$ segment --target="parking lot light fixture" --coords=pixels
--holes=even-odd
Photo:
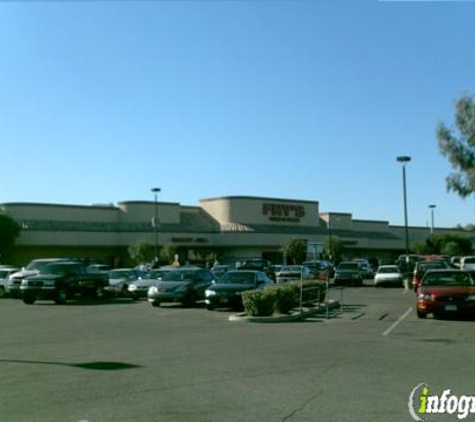
[[[430,204],[429,207],[431,211],[431,234],[435,233],[434,232],[434,211],[436,207],[436,205],[434,204]]]
[[[155,187],[151,189],[151,191],[154,195],[154,216],[152,219],[152,224],[154,231],[154,264],[157,264],[158,260],[158,230],[159,226],[158,213],[158,194],[161,190],[161,188]]]
[[[405,237],[405,241],[406,263],[409,258],[409,243],[408,224],[407,205],[406,182],[406,164],[411,161],[411,156],[398,156],[397,161],[402,164],[403,188],[404,210],[404,217]]]

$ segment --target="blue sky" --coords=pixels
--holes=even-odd
[[[439,120],[452,125],[455,100],[465,92],[475,92],[474,24],[475,2],[380,2],[373,0],[300,0],[198,1],[143,1],[0,2],[0,141],[3,175],[0,179],[0,202],[37,202],[74,204],[115,203],[125,200],[153,200],[150,187],[161,186],[160,200],[198,206],[199,199],[231,195],[318,200],[322,212],[347,212],[357,219],[375,219],[403,225],[402,169],[395,159],[399,154],[413,157],[407,168],[409,225],[426,226],[430,220],[429,204],[436,204],[435,224],[446,228],[475,222],[474,201],[446,192],[445,177],[452,169],[440,154],[434,134]]]

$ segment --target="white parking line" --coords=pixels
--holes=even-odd
[[[382,336],[386,336],[390,334],[394,328],[395,328],[410,314],[413,310],[413,308],[411,307],[396,321],[382,334]]]

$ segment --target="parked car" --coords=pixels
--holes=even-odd
[[[11,266],[5,265],[1,265],[0,268],[0,298],[3,298],[7,292],[7,285],[9,277],[14,273],[18,272],[21,269]]]
[[[88,264],[87,270],[88,272],[101,273],[107,272],[107,273],[112,270],[112,267],[110,265],[106,264],[90,264],[89,266]]]
[[[109,285],[106,288],[107,291],[112,294],[118,296],[128,296],[128,289],[129,285],[137,280],[141,277],[141,273],[137,270],[130,268],[119,268],[117,269],[111,270],[108,274]]]
[[[412,284],[415,292],[419,286],[422,279],[426,271],[430,270],[439,269],[448,269],[449,265],[445,261],[437,260],[434,261],[428,260],[424,261],[420,261],[416,263],[413,274]]]
[[[312,274],[311,270],[308,267],[300,265],[283,265],[280,269],[276,274],[276,283],[282,283],[295,280],[299,280],[302,278],[307,279],[311,278]]]
[[[268,277],[274,280],[276,279],[276,275],[273,267],[271,263],[264,259],[247,259],[239,268],[239,270],[251,270],[264,272]]]
[[[262,289],[269,285],[274,284],[274,281],[263,272],[250,270],[233,270],[226,273],[220,278],[218,282],[207,288],[205,292],[205,301],[207,310],[212,310],[222,305],[231,307],[233,309],[238,309],[242,308],[242,292],[250,290]]]
[[[371,279],[375,276],[374,270],[368,259],[364,258],[356,258],[351,261],[359,263],[363,278],[366,279]]]
[[[198,267],[182,268],[172,271],[168,274],[162,280],[155,283],[150,287],[147,294],[148,300],[154,307],[159,306],[163,302],[180,302],[184,305],[189,306],[193,305],[196,301],[204,299],[206,289],[217,280],[211,271]]]
[[[334,282],[335,286],[348,284],[349,285],[362,286],[363,284],[363,275],[360,264],[358,262],[348,261],[342,261],[338,266],[336,270]]]
[[[425,318],[428,314],[432,313],[435,317],[439,317],[445,314],[465,314],[475,316],[475,284],[470,272],[464,270],[452,269],[430,270],[425,273],[419,286],[417,292],[417,300],[416,304],[418,318]]]
[[[10,294],[11,297],[17,298],[21,297],[21,292],[20,288],[23,280],[27,277],[41,274],[44,270],[51,263],[72,261],[67,258],[46,258],[44,259],[35,259],[30,262],[27,266],[16,272],[10,275],[8,280],[5,286],[6,288],[6,292]]]
[[[404,286],[404,277],[397,265],[382,265],[378,267],[378,268],[376,273],[374,277],[374,283],[376,287],[388,285],[397,286]]]
[[[41,274],[27,277],[22,280],[21,289],[24,304],[32,304],[38,299],[54,300],[58,304],[64,304],[67,300],[76,298],[78,296],[84,297],[85,296],[99,300],[105,298],[105,287],[107,284],[107,277],[101,274],[96,274],[88,272],[85,265],[77,261],[61,261],[48,263],[42,270]]]
[[[335,273],[335,268],[330,261],[320,260],[314,260],[308,261],[303,262],[303,265],[309,268],[312,272],[316,278],[325,279],[327,276],[334,279]]]
[[[169,272],[175,270],[170,268],[162,268],[158,269],[154,269],[148,272],[146,276],[143,278],[138,279],[129,284],[128,288],[128,292],[130,296],[133,300],[138,300],[142,298],[147,298],[147,294],[150,287],[167,276]]]

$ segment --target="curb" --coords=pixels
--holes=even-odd
[[[232,315],[231,314],[228,318],[229,321],[234,322],[250,322],[271,323],[292,322],[305,319],[316,314],[322,314],[327,312],[327,306],[329,311],[330,311],[341,306],[339,300],[331,300],[326,304],[319,304],[314,308],[306,308],[302,313],[298,312],[294,312],[289,315],[279,315],[256,317],[258,316],[248,316],[246,312]]]

